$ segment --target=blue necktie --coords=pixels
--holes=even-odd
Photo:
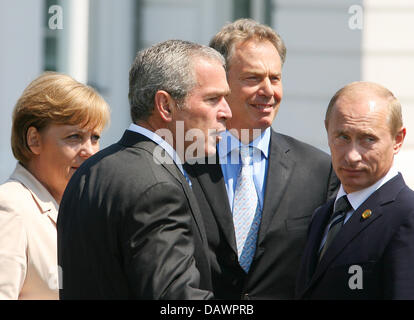
[[[239,262],[241,266],[246,273],[248,272],[256,250],[257,235],[261,219],[261,210],[259,204],[258,197],[253,178],[252,151],[253,151],[252,147],[247,146],[243,146],[240,148],[240,152],[242,163],[241,168],[237,180],[233,205],[233,219],[235,230]]]

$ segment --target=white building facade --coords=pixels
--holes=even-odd
[[[137,50],[167,39],[182,39],[207,44],[212,36],[226,23],[241,17],[250,17],[273,27],[283,38],[287,47],[287,58],[283,70],[284,96],[279,113],[273,125],[276,130],[288,134],[328,152],[327,140],[323,122],[326,107],[331,97],[340,88],[351,81],[366,80],[380,83],[392,90],[402,103],[404,120],[407,127],[407,136],[403,149],[397,157],[396,163],[409,185],[414,189],[414,170],[410,165],[410,160],[414,158],[414,82],[411,78],[414,70],[414,1],[407,0],[173,0],[0,0],[0,37],[3,50],[0,50],[0,102],[2,113],[0,121],[0,181],[4,181],[11,173],[15,165],[10,146],[11,114],[15,103],[26,85],[44,70],[54,70],[66,73],[80,81],[96,88],[112,107],[111,124],[102,137],[102,148],[118,140],[130,122],[128,100],[128,72]]]

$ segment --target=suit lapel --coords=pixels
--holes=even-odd
[[[258,245],[264,240],[268,227],[279,205],[287,186],[295,165],[294,161],[288,157],[289,148],[284,142],[280,136],[272,130],[269,151],[269,163],[267,172],[265,193],[261,224],[258,237]],[[196,176],[211,207],[218,224],[222,230],[226,239],[236,254],[237,248],[233,220],[232,215],[228,201],[227,192],[225,185],[222,171],[219,162],[218,155],[215,156],[215,162],[208,161],[213,164],[200,165],[193,167],[197,172]]]
[[[127,130],[124,135],[121,139],[120,144],[133,147],[139,148],[145,150],[151,154],[152,154],[155,163],[162,165],[177,181],[182,187],[189,203],[191,212],[195,221],[203,242],[207,243],[206,235],[204,225],[198,205],[196,200],[191,190],[189,185],[184,176],[179,169],[171,157],[165,152],[162,158],[159,153],[154,152],[154,149],[158,146],[155,142],[144,136],[138,133]]]
[[[318,280],[318,279],[335,259],[352,240],[360,233],[383,215],[385,205],[393,201],[398,193],[405,184],[400,173],[398,176],[393,178],[376,191],[354,212],[349,220],[345,224],[335,238],[319,263],[308,286],[309,287]],[[371,210],[371,214],[368,219],[362,217],[362,213],[368,209]],[[318,228],[319,232],[323,233],[326,222],[322,227]],[[315,245],[319,246],[321,240],[315,241]],[[315,250],[313,254],[319,254]]]
[[[348,222],[343,226],[318,264],[318,249],[321,239],[315,244],[317,248],[313,252],[313,262],[317,264],[316,269],[309,283],[309,287],[313,285],[342,251],[356,236],[382,215],[382,209],[378,203],[375,204],[375,199],[373,198],[361,205],[352,215]],[[367,219],[362,219],[361,214],[367,209],[372,210],[372,215]],[[321,234],[323,234],[326,223],[321,230]]]
[[[215,158],[209,158],[206,164],[197,165],[192,167],[196,172],[197,179],[216,219],[217,223],[221,229],[227,241],[236,254],[237,250],[233,220],[228,199],[222,171],[219,163],[218,154],[216,154]]]
[[[289,147],[282,142],[282,137],[272,130],[269,149],[269,160],[267,172],[264,201],[261,224],[258,237],[258,245],[264,240],[268,228],[272,219],[280,204],[282,198],[285,192],[290,178],[295,166],[295,162],[289,157]]]
[[[319,250],[320,246],[324,233],[325,228],[329,222],[333,209],[335,199],[332,199],[324,206],[316,211],[314,219],[312,222],[312,233],[309,235],[308,242],[310,246],[308,253],[307,270],[307,283],[310,281],[315,272],[315,270],[318,264],[319,256]]]
[[[184,190],[185,194],[190,205],[190,209],[192,213],[203,242],[207,244],[206,232],[205,229],[204,224],[199,207],[192,190],[184,176],[179,170],[175,164],[163,164],[163,168],[164,167],[172,174],[173,174],[182,186]]]
[[[318,262],[318,256],[319,246],[323,236],[323,232],[329,220],[332,210],[335,199],[332,199],[322,206],[316,209],[313,215],[311,223],[308,230],[308,234],[305,248],[303,254],[302,261],[302,265],[298,276],[297,289],[297,294],[300,298],[308,288]]]

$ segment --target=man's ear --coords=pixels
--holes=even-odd
[[[39,131],[33,126],[32,126],[28,128],[26,136],[27,142],[29,148],[32,152],[33,154],[38,155],[40,154],[41,146],[41,139]]]
[[[155,110],[160,116],[164,122],[171,122],[173,119],[174,108],[176,107],[176,104],[174,100],[169,93],[163,90],[160,90],[156,92],[154,100],[155,104]]]
[[[394,140],[394,154],[397,154],[400,150],[402,147],[406,134],[406,128],[404,127],[402,127],[397,133]]]

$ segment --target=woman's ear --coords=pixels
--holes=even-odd
[[[41,146],[41,139],[39,131],[33,126],[32,126],[28,128],[26,136],[27,142],[29,148],[32,152],[33,154],[38,155],[40,154]]]
[[[156,92],[154,101],[155,103],[155,112],[157,112],[164,122],[171,122],[173,119],[173,115],[175,106],[175,102],[174,100],[168,92],[161,90],[160,90]]]

